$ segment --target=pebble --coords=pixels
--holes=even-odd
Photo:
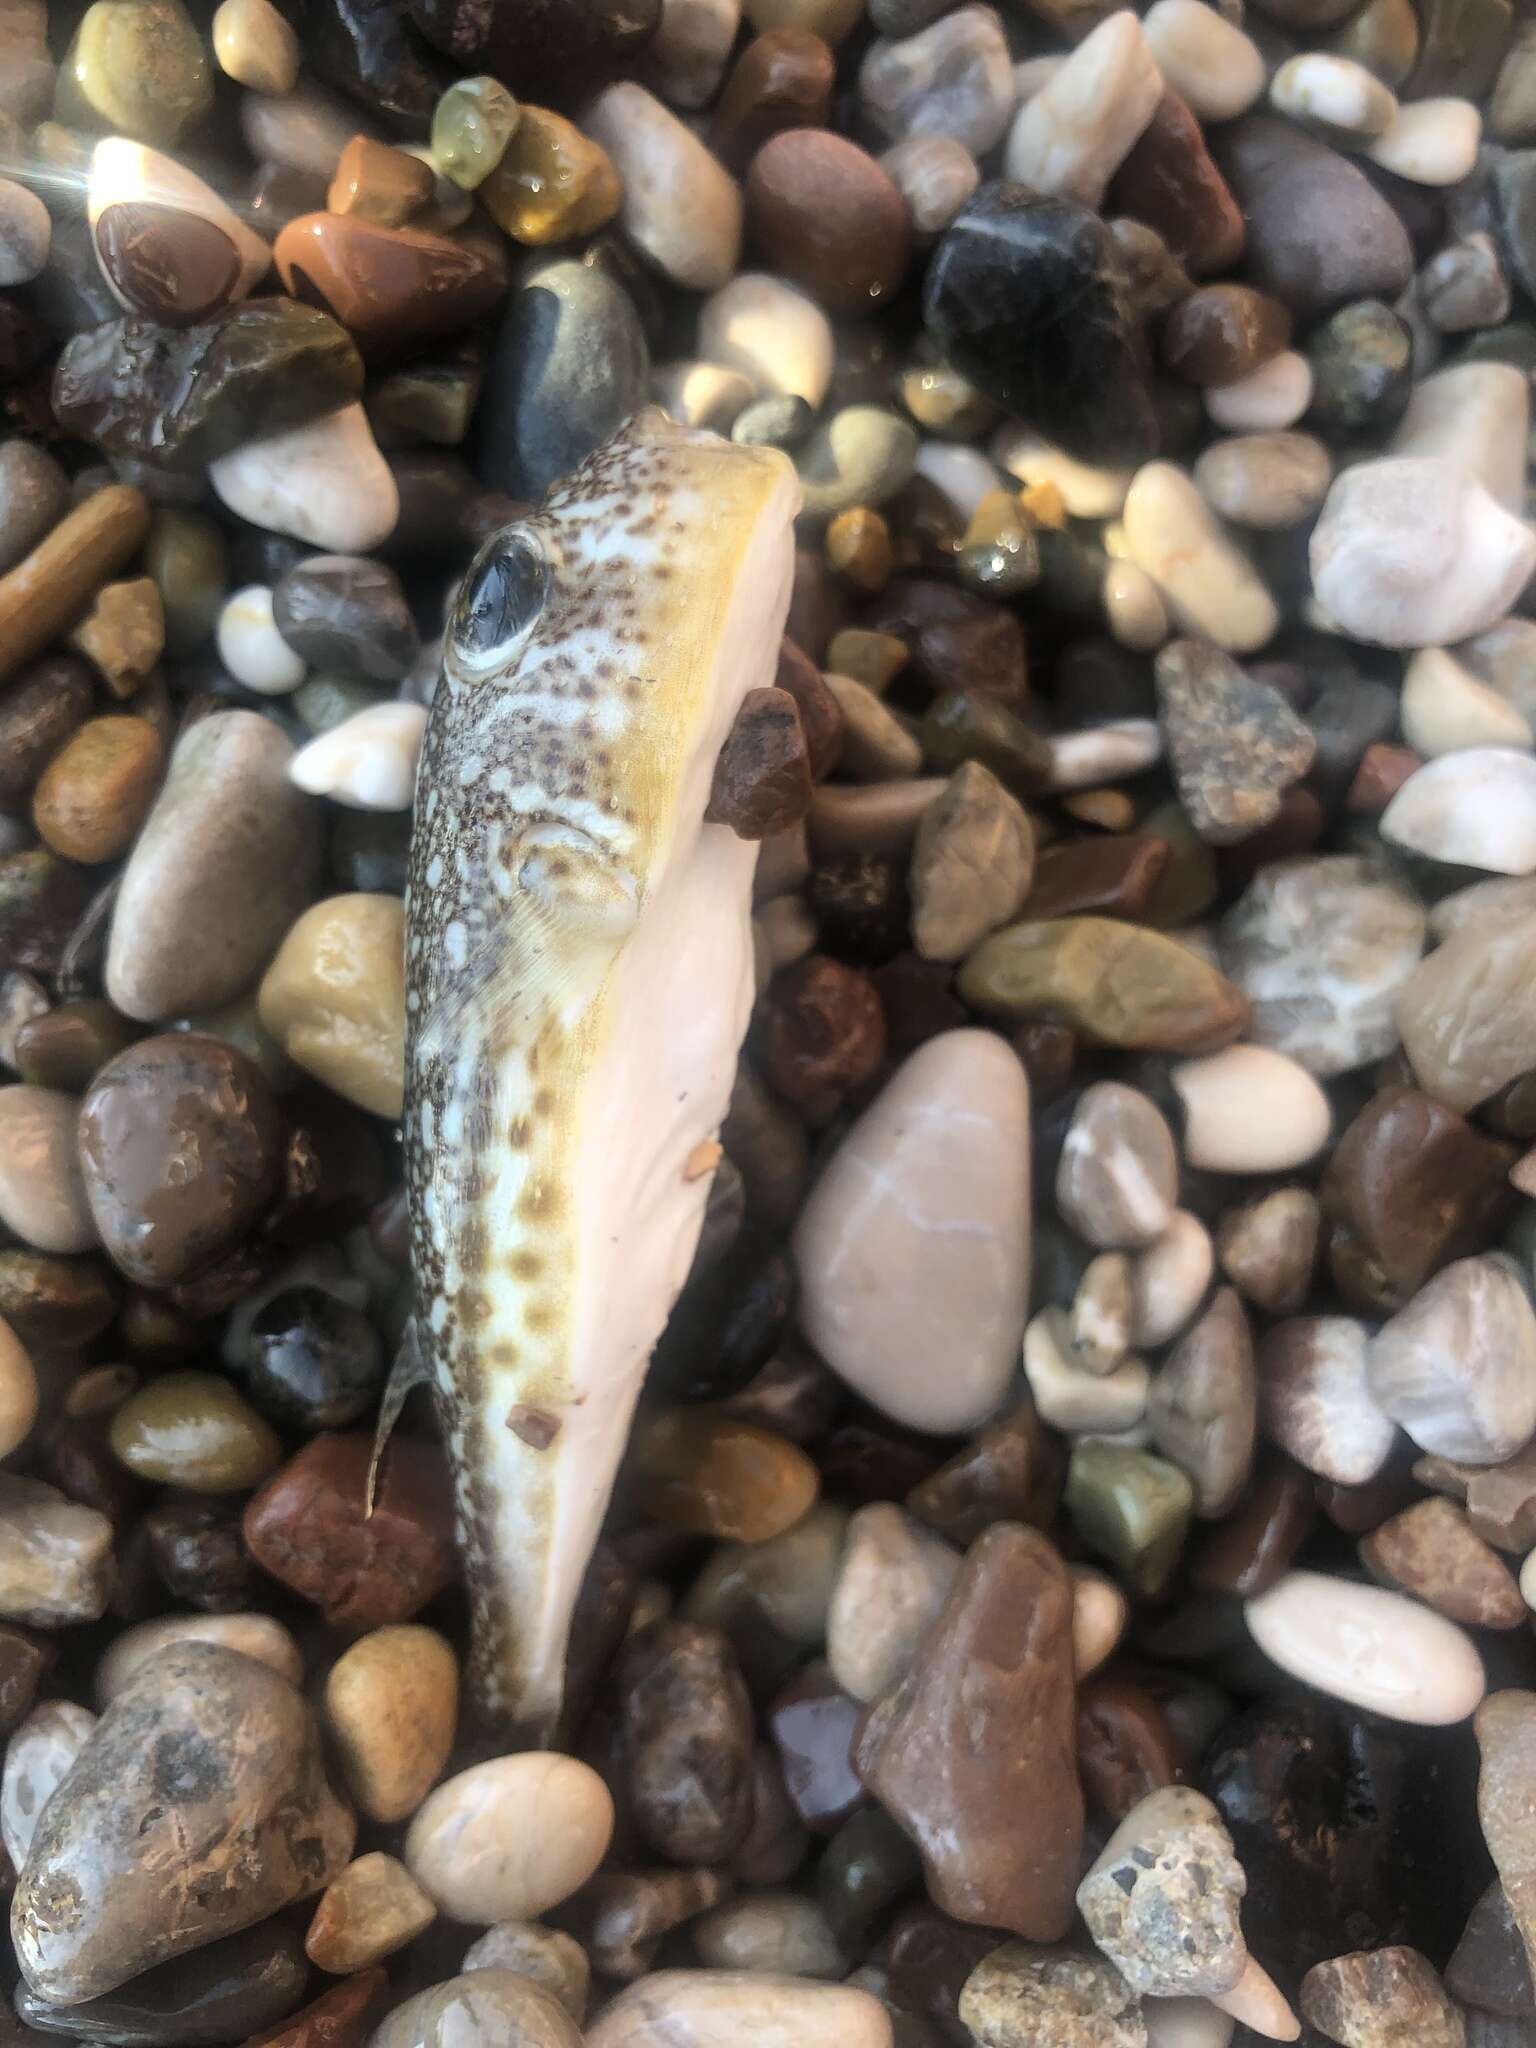
[[[574,1758],[528,1750],[472,1766],[435,1788],[418,1807],[405,1839],[404,1858],[411,1875],[447,1917],[475,1925],[534,1918],[564,1901],[587,1881],[605,1855],[613,1828],[613,1801],[596,1773]]]
[[[341,1975],[363,1969],[403,1947],[430,1926],[437,1916],[434,1905],[397,1858],[373,1851],[348,1865],[331,1881],[319,1901],[305,1937],[305,1951],[316,1967]]]
[[[106,1610],[115,1578],[112,1523],[95,1509],[73,1503],[51,1485],[10,1475],[0,1475],[0,1616],[48,1628],[72,1621],[99,1620]]]
[[[1333,473],[1332,457],[1324,445],[1309,434],[1272,433],[1237,437],[1215,443],[1199,457],[1192,472],[1195,483],[1214,511],[1234,523],[1260,530],[1285,530],[1301,524],[1321,506]]]
[[[170,1371],[128,1397],[112,1416],[109,1439],[114,1453],[127,1468],[145,1481],[213,1494],[246,1492],[267,1477],[281,1461],[282,1449],[277,1436],[218,1374]]]
[[[1108,1961],[1067,1949],[1051,1949],[1013,1940],[993,1950],[973,1968],[960,1993],[960,2022],[980,2048],[1123,2048],[1144,2048],[1149,2036],[1135,1995]]]
[[[1021,109],[1010,130],[1005,155],[1007,177],[1030,189],[1099,209],[1110,180],[1151,119],[1163,92],[1163,79],[1136,15],[1123,9],[1100,22]]]
[[[760,33],[742,49],[717,99],[708,133],[711,148],[730,170],[739,175],[762,142],[785,128],[825,126],[830,113],[835,59],[821,35],[811,28],[793,24]]]
[[[1532,1998],[1531,1976],[1526,1949],[1500,1882],[1495,1877],[1473,1907],[1462,1935],[1444,1970],[1447,1987],[1459,1999],[1469,2004],[1472,1993],[1478,1997],[1482,2009],[1513,2019],[1529,2014]]]
[[[1083,916],[1011,925],[987,938],[961,966],[960,994],[984,1013],[1018,1021],[1037,1015],[1072,1026],[1093,1044],[1178,1053],[1228,1043],[1243,1026],[1247,1004],[1240,991],[1194,950],[1163,934],[1103,918]]]
[[[1068,1511],[1081,1542],[1116,1565],[1136,1591],[1153,1598],[1164,1590],[1185,1539],[1193,1503],[1192,1483],[1179,1468],[1147,1452],[1103,1438],[1080,1438],[1072,1447],[1065,1496]]]
[[[823,1911],[814,1900],[790,1891],[747,1892],[706,1912],[691,1924],[690,1937],[704,1967],[769,1972],[799,1978],[836,1980],[847,1974],[847,1959],[840,1950]]]
[[[967,4],[903,40],[875,43],[859,71],[859,99],[866,117],[889,140],[896,143],[927,137],[951,139],[978,158],[1001,140],[1013,111],[1015,95],[1012,65],[1001,19],[993,7]]]
[[[743,1846],[751,1827],[753,1800],[752,1709],[728,1639],[719,1630],[691,1622],[665,1619],[654,1622],[629,1639],[620,1666],[622,1741],[629,1772],[627,1800],[648,1847],[670,1861],[711,1864],[727,1861]]]
[[[0,1779],[0,1837],[15,1872],[21,1872],[45,1804],[69,1772],[95,1726],[97,1717],[86,1709],[65,1700],[47,1700],[35,1705],[10,1735],[5,1751],[3,1775]]]
[[[404,996],[403,911],[399,899],[383,895],[351,894],[328,898],[305,912],[291,928],[261,982],[257,1001],[262,1023],[294,1061],[350,1101],[383,1117],[399,1118],[404,1082]]]
[[[814,1503],[818,1484],[817,1469],[806,1455],[777,1432],[721,1411],[687,1408],[659,1412],[637,1433],[630,1460],[639,1500],[650,1517],[670,1527],[723,1540],[753,1543],[770,1540],[794,1526]]]
[[[151,803],[163,760],[160,734],[146,720],[133,716],[91,718],[70,737],[44,770],[32,795],[32,818],[40,837],[52,851],[84,865],[98,865],[115,858],[127,848]]]
[[[345,1651],[328,1674],[321,1707],[325,1725],[336,1747],[350,1795],[367,1818],[388,1823],[405,1819],[419,1807],[448,1760],[456,1728],[459,1690],[457,1661],[449,1644],[431,1628],[401,1624],[374,1629]]]
[[[857,1510],[851,1518],[826,1617],[826,1652],[832,1674],[843,1690],[859,1701],[872,1702],[886,1693],[906,1674],[926,1632],[942,1611],[962,1562],[955,1550],[892,1503],[876,1502]]]
[[[1294,2041],[1300,2037],[1301,2027],[1292,2009],[1262,1966],[1250,1955],[1238,1983],[1231,1991],[1214,1995],[1211,2002],[1250,2032],[1284,2042]]]
[[[1313,1967],[1302,1982],[1299,2003],[1306,2022],[1346,2048],[1392,2048],[1392,2044],[1421,2041],[1429,2048],[1462,2048],[1466,2036],[1462,2018],[1426,1957],[1410,1947],[1394,1946],[1373,1951],[1345,1954]]]
[[[1347,1316],[1288,1316],[1265,1334],[1259,1346],[1258,1367],[1261,1415],[1266,1434],[1308,1470],[1343,1486],[1365,1485],[1384,1468],[1396,1440],[1394,1425],[1372,1400],[1368,1380],[1369,1332],[1364,1324]]]
[[[1038,195],[1015,183],[984,183],[943,236],[929,265],[924,294],[925,323],[950,363],[985,396],[1084,462],[1111,467],[1135,466],[1152,452],[1158,433],[1112,237],[1097,216],[1073,200]]]
[[[21,438],[0,441],[0,572],[7,571],[28,554],[69,508],[68,484],[60,467],[46,451]]]
[[[623,182],[622,221],[629,239],[674,283],[695,291],[713,291],[725,284],[737,268],[742,230],[742,199],[734,180],[682,122],[641,85],[626,81],[607,87],[588,108],[584,118],[586,132],[605,149]]]
[[[1199,1219],[1185,1209],[1174,1209],[1164,1232],[1130,1261],[1131,1316],[1130,1340],[1139,1347],[1158,1348],[1183,1330],[1203,1298],[1215,1265],[1211,1237]]]
[[[398,2005],[369,2037],[368,2048],[458,2048],[458,2044],[497,2041],[509,2043],[509,2048],[581,2048],[582,2035],[558,2000],[541,1986],[512,1971],[489,1967],[458,1976],[422,1990]]]
[[[265,1665],[295,1686],[301,1685],[304,1673],[303,1657],[291,1632],[272,1616],[257,1611],[188,1615],[170,1615],[137,1623],[116,1636],[98,1663],[95,1676],[95,1698],[104,1711],[142,1664],[169,1646],[186,1641],[208,1641]]]
[[[1106,1370],[1084,1365],[1074,1354],[1070,1330],[1063,1311],[1047,1309],[1031,1321],[1024,1334],[1024,1371],[1036,1409],[1044,1421],[1065,1434],[1117,1433],[1137,1427],[1147,1411],[1149,1375],[1143,1361],[1123,1355]]]
[[[1150,2048],[1228,2048],[1235,2022],[1211,2001],[1202,1999],[1155,2000],[1141,2009]]]
[[[1482,124],[1478,109],[1468,100],[1449,96],[1417,100],[1398,110],[1389,125],[1371,143],[1366,153],[1370,160],[1396,176],[1427,187],[1454,186],[1469,176],[1477,163]]]
[[[1258,1400],[1253,1344],[1240,1298],[1232,1288],[1221,1288],[1199,1321],[1184,1335],[1153,1381],[1148,1406],[1152,1440],[1161,1454],[1188,1476],[1194,1488],[1194,1512],[1201,1519],[1218,1520],[1232,1511],[1246,1486],[1253,1460]]]
[[[1371,1398],[1427,1452],[1476,1464],[1497,1464],[1522,1449],[1536,1432],[1536,1317],[1523,1286],[1507,1266],[1490,1256],[1459,1259],[1429,1281],[1373,1339],[1366,1366]]]
[[[30,1989],[55,2003],[98,1997],[151,1967],[245,1927],[320,1887],[350,1854],[354,1823],[325,1784],[318,1730],[301,1696],[287,1681],[249,1658],[207,1642],[183,1642],[146,1661],[117,1694],[75,1762],[66,1796],[51,1800],[39,1823],[13,1903],[13,1936]],[[182,1873],[178,1912],[160,1910],[167,1867]],[[166,1774],[164,1758],[207,1758],[205,1770]]]
[[[1511,1629],[1520,1626],[1530,1614],[1514,1576],[1494,1550],[1472,1531],[1464,1510],[1446,1499],[1434,1498],[1420,1501],[1380,1524],[1360,1545],[1361,1561],[1377,1581],[1412,1595],[1451,1620],[1477,1627]]]
[[[1530,406],[1525,374],[1505,362],[1474,362],[1439,371],[1416,384],[1389,444],[1393,456],[1444,459],[1484,486],[1505,510],[1517,515],[1523,510],[1524,465],[1510,441],[1523,442],[1529,428]]]
[[[700,309],[696,340],[701,358],[745,373],[763,393],[799,397],[814,409],[824,401],[832,375],[834,348],[830,322],[814,299],[780,276],[744,271],[708,298]]]
[[[1425,647],[1411,657],[1404,675],[1400,719],[1403,739],[1427,760],[1467,749],[1512,749],[1529,751],[1535,743],[1531,726],[1523,712],[1495,691],[1477,680],[1457,659],[1444,649]]]
[[[1198,287],[1171,310],[1163,330],[1160,355],[1166,368],[1183,381],[1206,388],[1239,381],[1287,345],[1291,329],[1290,315],[1279,301],[1245,285],[1219,283]]]
[[[1074,1770],[1071,1580],[1053,1547],[1033,1530],[1006,1523],[987,1530],[969,1551],[941,1619],[929,1633],[906,1680],[867,1715],[854,1754],[860,1777],[920,1849],[930,1896],[942,1910],[965,1923],[1008,1929],[1030,1940],[1058,1941],[1070,1926],[1083,1823],[1081,1795]],[[978,1725],[989,1730],[985,1744],[966,1737]]]
[[[79,1108],[79,1150],[85,1190],[101,1241],[119,1268],[138,1284],[164,1288],[200,1270],[239,1244],[269,1208],[281,1185],[284,1130],[273,1096],[258,1067],[235,1047],[203,1034],[167,1033],[135,1043],[101,1067]]]
[[[270,0],[221,0],[212,22],[212,46],[220,69],[237,83],[259,93],[280,97],[293,91],[300,67],[300,45],[291,27]]]
[[[399,511],[399,495],[393,474],[380,453],[363,407],[354,403],[310,423],[248,441],[210,463],[208,474],[216,495],[229,511],[257,526],[298,539],[318,549],[357,553],[380,545],[394,531]]]
[[[1162,735],[1152,719],[1129,718],[1090,727],[1081,732],[1052,736],[1050,786],[1056,793],[1091,788],[1137,774],[1155,765],[1162,755]],[[1150,580],[1131,563],[1115,563],[1111,568],[1141,575],[1150,588]],[[1159,642],[1166,637],[1166,616]]]
[[[928,245],[947,228],[978,187],[981,173],[974,157],[962,144],[942,135],[917,135],[883,152],[878,161],[907,204],[913,235],[919,246]]]
[[[871,312],[898,290],[910,256],[910,213],[900,193],[877,161],[848,140],[820,129],[789,129],[768,141],[753,160],[746,182],[747,217],[754,238],[773,267],[832,313]]]
[[[1223,534],[1198,488],[1184,472],[1169,462],[1149,462],[1137,471],[1127,495],[1122,518],[1127,554],[1156,582],[1176,626],[1230,654],[1253,653],[1272,637],[1280,620],[1275,604],[1251,564]]]
[[[1142,21],[1146,42],[1166,84],[1176,91],[1202,121],[1223,122],[1236,118],[1262,96],[1265,85],[1264,61],[1258,48],[1242,28],[1199,0],[1156,0]]]
[[[401,812],[410,809],[415,786],[417,763],[428,714],[423,706],[407,703],[382,703],[367,706],[309,742],[292,760],[288,774],[298,788],[358,810],[380,812]]]
[[[1073,1360],[1091,1372],[1110,1372],[1130,1348],[1131,1295],[1131,1259],[1122,1252],[1104,1252],[1088,1262],[1068,1313],[1067,1327]]]
[[[0,1088],[0,1223],[24,1242],[44,1252],[67,1253],[91,1250],[97,1240],[78,1160],[75,1136],[76,1104],[73,1098],[56,1090],[18,1084]]]
[[[1434,859],[1508,875],[1524,875],[1536,868],[1536,766],[1525,752],[1502,746],[1461,749],[1424,765],[1404,783],[1381,817],[1382,836]]]
[[[1453,935],[1426,958],[1406,984],[1398,1003],[1398,1022],[1406,1052],[1416,1078],[1441,1101],[1455,1110],[1469,1110],[1527,1069],[1524,1053],[1529,1044],[1531,989],[1522,965],[1536,936],[1536,916],[1525,914],[1499,920],[1487,919]],[[1447,762],[1473,758],[1466,754],[1447,758]]]
[[[812,518],[830,518],[859,506],[874,510],[896,495],[912,479],[919,439],[910,424],[882,406],[856,405],[842,409],[821,423],[796,453],[805,513]]]
[[[1394,457],[1357,464],[1335,480],[1310,540],[1310,559],[1315,595],[1344,632],[1365,642],[1396,647],[1417,647],[1469,638],[1502,617],[1536,566],[1536,538],[1479,484],[1443,457]]]
[[[1159,1240],[1171,1222],[1178,1194],[1178,1157],[1173,1137],[1161,1113],[1147,1096],[1118,1082],[1099,1082],[1083,1091],[1063,1140],[1055,1184],[1055,1203],[1064,1220],[1090,1244],[1103,1248],[1141,1249]]]
[[[1261,1045],[1241,1045],[1175,1066],[1170,1076],[1185,1108],[1184,1153],[1189,1164],[1209,1171],[1238,1173],[1286,1171],[1314,1157],[1327,1142],[1333,1119],[1327,1098],[1308,1070],[1292,1058]]]
[[[975,760],[963,762],[919,821],[909,876],[912,901],[911,931],[916,951],[929,960],[957,960],[1022,909],[1034,874],[1034,834],[1027,812],[988,769]]]
[[[85,11],[60,68],[55,112],[67,124],[117,131],[155,144],[173,144],[185,127],[198,125],[208,113],[212,98],[210,67],[200,36],[178,0],[136,0],[124,10],[94,5]]]
[[[1419,900],[1367,859],[1342,854],[1280,862],[1263,867],[1218,927],[1217,949],[1224,970],[1246,993],[1252,1006],[1249,1034],[1256,1043],[1293,1058],[1315,1075],[1331,1077],[1388,1055],[1399,1042],[1394,1007],[1422,954],[1427,922]]]
[[[683,1610],[685,1618],[719,1626],[750,1656],[754,1631],[765,1631],[775,1640],[814,1650],[821,1646],[828,1627],[829,1609],[849,1518],[843,1510],[820,1503],[780,1535],[764,1542],[718,1545],[687,1595]]]
[[[1423,313],[1438,334],[1449,335],[1502,324],[1508,318],[1512,303],[1511,291],[1494,242],[1487,233],[1476,232],[1448,245],[1422,267],[1415,288]]]
[[[283,695],[295,690],[308,674],[307,664],[278,633],[273,617],[273,592],[269,586],[251,585],[229,596],[220,612],[215,633],[219,654],[226,669],[238,682],[262,695]]]
[[[47,262],[51,239],[51,220],[45,205],[32,191],[10,179],[0,179],[0,288],[28,284],[38,276]]]
[[[1282,350],[1244,377],[1222,387],[1208,387],[1201,396],[1212,423],[1228,433],[1243,434],[1278,431],[1292,427],[1307,412],[1314,395],[1314,371],[1307,357],[1294,350]],[[1206,0],[1194,0],[1195,5],[1204,5]]]
[[[811,2044],[838,2043],[840,2048],[893,2048],[892,2020],[879,2000],[861,1988],[751,1971],[689,1969],[661,1971],[627,1987],[605,2008],[586,2036],[587,2048],[711,2048],[728,2040],[734,2048],[811,2048]]]
[[[1335,1697],[1391,1719],[1436,1727],[1460,1721],[1472,1714],[1484,1694],[1484,1669],[1472,1643],[1456,1625],[1399,1594],[1314,1572],[1292,1570],[1266,1592],[1245,1603],[1245,1617],[1251,1636],[1265,1654],[1286,1673]]]
[[[466,1973],[487,1968],[510,1970],[533,1980],[555,1997],[580,2027],[586,2016],[591,1972],[587,1956],[579,1943],[566,1933],[534,1922],[509,1921],[498,1924],[479,1937],[464,1954],[462,1968]]]
[[[1027,1082],[1016,1057],[998,1040],[977,1030],[942,1034],[911,1055],[874,1104],[845,1136],[803,1210],[793,1244],[801,1288],[800,1320],[809,1340],[838,1374],[895,1420],[920,1429],[954,1432],[975,1426],[997,1407],[1018,1354],[1028,1289]],[[933,1151],[942,1130],[971,1125],[975,1133],[962,1158]],[[934,1343],[941,1341],[950,1364],[940,1384],[929,1371]]]
[[[1510,1688],[1494,1692],[1477,1710],[1474,1725],[1480,1756],[1477,1796],[1477,1816],[1512,1918],[1529,1954],[1536,1945],[1536,1859],[1532,1843],[1532,1814],[1536,1793],[1532,1770],[1532,1735],[1536,1725],[1536,1693]]]
[[[1189,1787],[1171,1785],[1151,1792],[1121,1821],[1077,1888],[1077,1903],[1093,1939],[1136,1994],[1159,1996],[1206,1996],[1231,1990],[1241,1976],[1247,1953],[1238,1917],[1247,1883],[1218,1810],[1203,1794]]]
[[[1399,112],[1393,94],[1362,64],[1338,54],[1316,51],[1288,59],[1277,71],[1269,84],[1269,99],[1276,111],[1304,125],[1312,125],[1325,137],[1345,147],[1357,147],[1375,140],[1391,127]]]
[[[1316,739],[1277,690],[1242,668],[1218,647],[1194,640],[1173,640],[1159,652],[1154,669],[1161,725],[1184,811],[1202,838],[1213,845],[1229,845],[1251,836],[1278,816],[1284,791],[1308,770],[1316,753]]]

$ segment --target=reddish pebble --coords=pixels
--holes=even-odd
[[[1199,122],[1179,94],[1167,88],[1144,132],[1124,161],[1111,186],[1106,213],[1122,213],[1156,230],[1173,256],[1196,277],[1230,271],[1243,252],[1246,232],[1241,209],[1208,151]]]
[[[1092,838],[1046,848],[1037,859],[1031,892],[1018,916],[1032,921],[1088,913],[1137,921],[1142,918],[1153,889],[1168,864],[1171,851],[1168,841],[1140,833]]]
[[[748,224],[766,266],[795,281],[833,313],[873,313],[892,297],[905,278],[911,246],[910,211],[897,187],[872,156],[849,141],[824,129],[798,128],[774,136],[755,155],[745,181]]]
[[[816,1123],[828,1121],[848,1093],[875,1076],[885,1052],[885,1023],[879,996],[868,975],[823,955],[812,955],[776,979],[762,1002],[760,1051],[765,1074],[776,1091]]]
[[[1164,365],[1178,377],[1202,387],[1221,387],[1246,377],[1287,346],[1291,329],[1290,314],[1280,301],[1243,284],[1221,283],[1199,288],[1174,309],[1163,329],[1161,353]]]
[[[806,815],[811,803],[812,785],[808,749],[795,699],[778,687],[748,690],[716,763],[706,820],[727,825],[741,838],[755,841],[790,828]]]
[[[835,71],[833,52],[820,37],[805,29],[791,27],[771,30],[748,43],[735,63],[716,102],[709,137],[710,149],[733,171],[740,174],[767,139],[785,130],[824,127],[830,113]]]
[[[384,1969],[376,1966],[350,1977],[277,2026],[247,2040],[241,2048],[363,2048],[384,2003],[389,1984]]]
[[[1424,764],[1422,757],[1411,748],[1378,741],[1367,748],[1346,796],[1346,808],[1350,813],[1373,816],[1380,814],[1409,778]]]
[[[445,1461],[436,1446],[396,1436],[384,1452],[372,1518],[366,1516],[366,1487],[373,1440],[365,1433],[318,1435],[255,1494],[244,1512],[244,1543],[259,1566],[319,1608],[329,1624],[366,1629],[407,1621],[452,1580],[457,1569],[450,1484]]]
[[[273,259],[286,289],[294,297],[332,313],[371,360],[390,357],[457,333],[491,310],[505,291],[505,270],[480,249],[415,229],[381,227],[355,214],[314,213],[289,222],[273,244]]]
[[[845,721],[839,702],[826,684],[818,667],[789,636],[782,640],[774,687],[792,696],[798,709],[808,752],[812,780],[818,782],[825,778],[836,764],[842,745]]]
[[[1140,1687],[1122,1680],[1094,1677],[1077,1688],[1076,1721],[1079,1772],[1090,1807],[1106,1822],[1115,1826],[1147,1795],[1175,1782],[1179,1774],[1175,1744],[1164,1713],[1154,1697]]]
[[[1280,1459],[1259,1475],[1232,1513],[1209,1529],[1195,1554],[1193,1580],[1203,1588],[1248,1598],[1266,1591],[1289,1568],[1311,1528],[1315,1514],[1313,1477],[1288,1459]]]
[[[240,254],[231,238],[218,226],[180,208],[138,201],[108,206],[95,227],[96,250],[104,274],[137,312],[163,325],[181,327],[212,316],[231,301],[240,273]]]

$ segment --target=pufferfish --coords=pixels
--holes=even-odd
[[[421,1369],[440,1395],[473,1618],[472,1689],[483,1714],[502,1726],[546,1736],[560,1711],[572,1609],[605,1513],[645,1369],[695,1252],[753,991],[751,892],[757,847],[705,818],[715,764],[748,690],[772,683],[790,594],[798,481],[782,453],[730,443],[646,409],[553,489],[536,515],[501,530],[479,550],[453,608],[420,762],[406,896],[407,1086],[403,1125]]]

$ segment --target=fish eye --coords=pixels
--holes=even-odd
[[[504,663],[541,613],[548,593],[549,565],[540,537],[528,526],[511,526],[493,537],[483,548],[468,572],[455,607],[451,637],[452,649],[460,664],[473,675]]]

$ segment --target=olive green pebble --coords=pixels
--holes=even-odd
[[[165,613],[166,649],[173,657],[191,654],[211,638],[229,588],[229,550],[223,530],[210,517],[195,511],[162,507],[155,511],[144,549],[144,567],[159,589]]]
[[[382,448],[424,441],[437,446],[457,446],[465,439],[483,379],[481,365],[469,355],[438,359],[424,359],[371,381],[365,394],[365,408]]]
[[[922,721],[921,734],[924,762],[933,774],[948,774],[967,760],[977,760],[1017,795],[1041,791],[1049,777],[1053,761],[1049,742],[995,697],[976,691],[950,690],[933,699]]]
[[[456,80],[438,100],[431,125],[431,145],[434,162],[443,175],[464,190],[475,190],[497,166],[520,122],[521,110],[513,95],[497,80],[483,75]]]
[[[1064,1502],[1081,1541],[1116,1566],[1137,1591],[1152,1597],[1164,1588],[1182,1550],[1193,1507],[1193,1487],[1188,1477],[1175,1466],[1152,1454],[1095,1439],[1081,1439],[1072,1447]]]
[[[279,1437],[222,1378],[210,1373],[179,1371],[161,1375],[132,1396],[115,1412],[110,1428],[110,1445],[119,1462],[144,1480],[214,1495],[251,1490],[278,1467],[283,1454]]]
[[[102,127],[160,147],[172,145],[186,128],[204,119],[212,107],[213,72],[204,43],[178,0],[95,0],[84,14],[59,72],[55,112],[60,122],[90,128]]]
[[[1164,841],[1171,848],[1167,865],[1154,885],[1144,911],[1145,922],[1162,930],[1175,931],[1199,917],[1215,902],[1220,892],[1220,880],[1214,850],[1199,837],[1182,806],[1173,801],[1156,807],[1137,823],[1137,831]]]
[[[1418,19],[1411,0],[1368,0],[1368,4],[1352,17],[1327,40],[1326,48],[1332,53],[1359,63],[1394,92],[1411,73],[1419,55],[1420,35]]]
[[[307,731],[314,736],[330,731],[359,712],[382,701],[383,694],[379,688],[365,681],[323,672],[310,674],[291,695],[288,701]]]

